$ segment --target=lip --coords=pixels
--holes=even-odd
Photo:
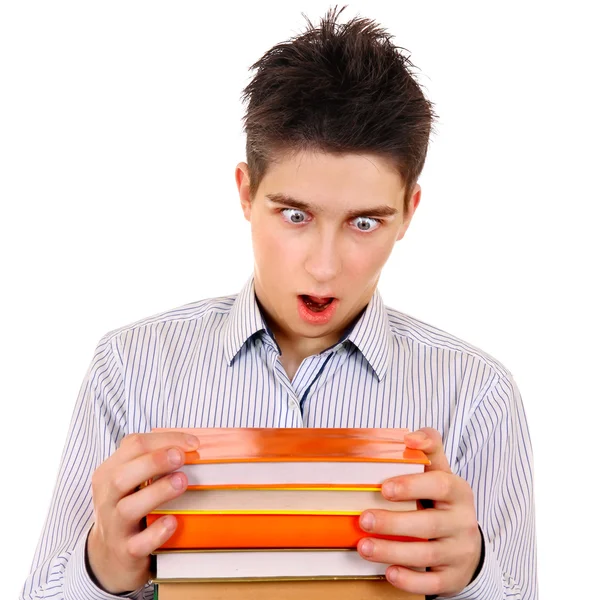
[[[338,299],[334,298],[329,305],[324,311],[316,313],[311,311],[307,308],[303,299],[299,295],[297,299],[297,307],[298,315],[303,322],[309,325],[316,326],[320,326],[325,325],[332,321],[336,312],[337,307],[339,303]]]
[[[336,299],[338,299],[332,294],[319,294],[305,293],[301,293],[303,294],[299,294],[299,296],[307,296],[315,298],[319,300]]]

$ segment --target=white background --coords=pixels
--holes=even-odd
[[[3,2],[0,6],[0,221],[2,342],[0,346],[2,429],[2,597],[15,598],[26,578],[48,506],[74,402],[97,341],[105,332],[146,316],[206,297],[237,292],[252,270],[250,230],[240,211],[234,179],[235,164],[245,159],[240,92],[251,76],[247,68],[269,48],[305,29],[304,12],[315,23],[330,3],[304,0],[280,2]],[[421,180],[423,199],[405,239],[396,246],[379,285],[387,304],[471,342],[502,361],[514,375],[524,399],[534,450],[541,599],[592,597],[597,591],[597,498],[593,492],[597,471],[599,331],[598,160],[598,47],[592,3],[374,2],[351,2],[342,20],[358,14],[380,21],[410,53],[426,92],[440,117]]]

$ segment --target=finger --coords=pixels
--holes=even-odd
[[[441,594],[446,594],[450,589],[452,594],[460,591],[466,586],[452,586],[453,578],[451,569],[442,567],[426,572],[421,572],[412,570],[403,566],[393,565],[386,570],[386,579],[393,585],[399,589],[412,594],[427,595],[437,596]]]
[[[159,479],[151,485],[143,488],[135,493],[127,495],[117,502],[116,509],[118,516],[123,522],[123,529],[126,530],[137,523],[148,514],[163,504],[181,495],[185,490],[187,486],[187,478],[185,474],[181,472],[176,472]]]
[[[402,475],[386,480],[382,486],[382,495],[387,499],[393,501],[401,501],[426,499],[453,504],[465,502],[472,502],[472,491],[467,481],[456,475],[442,471],[431,471],[424,473]]]
[[[184,454],[178,447],[165,448],[137,457],[106,472],[105,488],[103,493],[105,501],[114,506],[125,496],[131,493],[142,483],[155,477],[172,472],[184,464]]]
[[[435,540],[420,542],[413,541],[404,542],[375,538],[362,538],[356,547],[362,557],[373,562],[395,565],[400,565],[415,568],[422,568],[447,565],[452,561],[451,549],[452,545],[444,541]]]
[[[439,470],[448,472],[452,472],[450,465],[444,451],[442,438],[439,432],[435,429],[426,427],[405,435],[404,442],[407,447],[418,449],[424,452],[432,464],[425,466],[425,471]]]
[[[405,536],[426,539],[433,539],[446,537],[452,535],[456,529],[454,512],[431,509],[412,511],[398,512],[383,510],[369,510],[362,513],[359,522],[362,529],[367,533],[394,536]]]
[[[180,447],[184,451],[191,451],[196,450],[199,446],[199,440],[196,436],[179,432],[152,432],[148,433],[134,433],[125,436],[122,440],[118,450],[109,459],[116,457],[115,462],[125,462],[148,453],[164,448],[172,446]]]
[[[141,558],[148,556],[168,540],[173,534],[177,527],[177,519],[172,515],[165,515],[137,534],[131,537],[127,541],[127,551],[132,557]]]

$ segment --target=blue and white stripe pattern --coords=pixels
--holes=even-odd
[[[48,515],[35,553],[31,571],[22,589],[21,600],[48,598],[70,600],[153,597],[150,584],[123,597],[104,593],[90,579],[85,566],[85,540],[93,521],[90,479],[97,466],[116,450],[126,433],[150,431],[154,427],[405,427],[415,430],[428,425],[441,432],[446,454],[454,472],[468,481],[474,492],[477,514],[485,539],[485,561],[479,576],[454,599],[537,599],[537,586],[531,443],[522,401],[511,373],[493,357],[447,333],[385,306],[378,290],[357,321],[333,347],[303,360],[291,382],[278,359],[278,347],[264,321],[254,295],[254,281],[252,276],[239,294],[194,302],[107,333],[99,343],[78,395]]]

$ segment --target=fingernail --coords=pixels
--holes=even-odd
[[[367,512],[362,514],[360,521],[360,524],[363,529],[369,531],[373,528],[375,521],[374,514]]]
[[[185,438],[187,446],[191,449],[196,449],[199,445],[199,441],[197,437],[193,435],[186,435],[186,438]]]
[[[173,487],[173,488],[177,490],[181,490],[184,486],[184,481],[182,475],[178,473],[177,473],[172,476],[170,480]]]
[[[426,440],[427,436],[424,432],[420,431],[415,431],[417,432],[412,432],[408,435],[410,435],[412,440],[421,442]]]
[[[396,569],[390,569],[388,573],[387,574],[387,579],[392,583],[393,583],[397,580],[398,576],[398,570]]]
[[[168,461],[174,466],[179,466],[181,463],[181,452],[174,448],[170,448],[167,453]]]
[[[374,545],[372,541],[367,539],[368,540],[363,540],[361,543],[360,550],[363,555],[367,556],[371,556],[373,553],[374,549]]]
[[[176,528],[176,519],[173,515],[168,515],[163,518],[163,524],[167,531],[170,531]]]
[[[393,498],[395,495],[395,491],[396,487],[394,483],[392,482],[385,482],[382,487],[382,491],[383,495],[389,498]]]

